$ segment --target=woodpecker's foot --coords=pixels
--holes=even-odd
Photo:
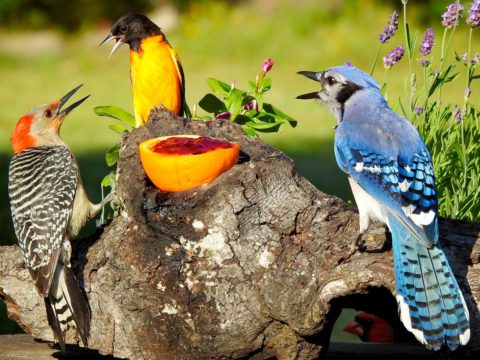
[[[110,182],[111,190],[109,194],[102,200],[101,204],[102,208],[104,206],[109,202],[112,208],[120,206],[120,202],[117,196],[116,195],[116,182],[115,175],[114,173],[110,173]]]

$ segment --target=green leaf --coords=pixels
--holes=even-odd
[[[454,69],[454,65],[450,65],[435,78],[430,88],[428,93],[428,97],[429,97],[434,94],[435,91],[446,83],[450,82],[454,80],[458,77],[459,73],[455,73],[455,74],[449,76],[450,72]]]
[[[234,121],[235,122],[241,125],[243,125],[253,120],[252,119],[252,118],[243,114],[241,114],[237,116]]]
[[[411,58],[412,48],[412,43],[411,39],[409,25],[407,24],[409,23],[405,24],[405,28],[406,32],[405,37],[406,35],[407,54],[408,58]]]
[[[255,88],[255,82],[251,81],[248,82],[249,88],[249,92],[253,94],[254,94],[256,89]]]
[[[247,122],[246,124],[247,126],[257,130],[261,130],[270,129],[274,127],[279,127],[277,126],[281,124],[280,123],[274,122]]]
[[[258,109],[261,111],[263,111],[263,105],[264,107],[263,98],[262,94],[257,94],[256,98],[258,105]]]
[[[231,86],[219,80],[212,78],[208,78],[206,81],[207,85],[211,88],[214,93],[221,95],[226,95],[230,92],[231,88]]]
[[[136,127],[135,117],[131,114],[125,110],[116,106],[113,105],[109,106],[98,106],[93,109],[96,115],[110,117],[118,120],[123,121],[134,127]]]
[[[243,126],[244,131],[248,136],[255,137],[257,136],[257,134],[255,130],[255,129],[245,126],[244,128]]]
[[[245,95],[243,98],[242,102],[242,106],[244,106],[251,102],[255,100],[255,97],[254,97],[250,95]]]
[[[128,132],[128,130],[124,127],[120,125],[115,124],[111,124],[110,126],[109,124],[109,128],[115,132],[121,134],[125,134],[123,133]]]
[[[218,98],[215,95],[211,94],[207,94],[200,100],[199,105],[202,109],[210,113],[222,112],[227,111],[224,103]]]
[[[185,117],[188,119],[192,119],[192,113],[187,103],[185,101],[185,110],[184,108]]]
[[[110,173],[108,174],[103,178],[101,182],[101,186],[106,187],[111,187],[110,177]]]
[[[108,166],[111,167],[115,165],[117,163],[119,155],[120,145],[121,144],[116,144],[108,150],[105,155],[105,159]]]
[[[260,92],[264,93],[270,90],[272,82],[271,78],[264,78],[260,90],[259,88]]]
[[[240,112],[242,108],[242,103],[244,96],[245,92],[235,88],[233,88],[228,94],[225,99],[225,104],[227,109],[231,114],[231,120],[233,121]]]
[[[271,104],[269,103],[264,103],[263,109],[268,113],[276,115],[276,117],[285,120],[289,122],[292,127],[296,127],[296,126],[298,122],[294,119],[277,108]]]

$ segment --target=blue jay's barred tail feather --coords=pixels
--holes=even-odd
[[[445,343],[450,350],[454,350],[459,346],[468,343],[470,336],[468,309],[444,254],[438,243],[428,248],[419,242],[410,230],[393,215],[389,215],[388,220],[392,236],[397,295],[401,320],[407,329],[414,334],[417,340],[434,350],[439,350]]]
[[[50,289],[49,296],[45,298],[45,302],[48,320],[49,324],[54,331],[56,339],[59,341],[62,351],[65,352],[65,335],[66,331],[72,328],[76,328],[85,347],[88,346],[87,341],[89,334],[91,315],[90,307],[84,293],[79,287],[71,269],[64,265],[59,263],[55,271],[55,275]]]

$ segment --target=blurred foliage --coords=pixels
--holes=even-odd
[[[248,0],[151,0],[79,0],[75,1],[59,0],[0,0],[0,21],[2,26],[10,28],[19,28],[36,29],[50,27],[60,29],[66,32],[73,32],[94,25],[103,20],[113,21],[128,12],[147,12],[160,5],[167,3],[182,11],[188,12],[193,8],[208,7],[216,3],[222,3],[233,8],[240,3],[248,3]],[[433,18],[438,18],[445,9],[445,2],[433,0],[409,1],[409,6],[415,7],[415,11],[419,14],[420,22],[426,22]],[[331,9],[333,3],[359,8],[363,3],[356,0],[345,0],[341,1],[327,0],[321,5]],[[400,0],[375,0],[379,5],[397,7],[401,7]],[[282,1],[268,0],[263,1],[272,5]],[[297,1],[300,6],[303,1]]]
[[[144,12],[153,9],[152,1],[148,0],[78,0],[74,1],[56,0],[0,0],[0,21],[4,26],[13,27],[39,28],[50,27],[61,29],[67,32],[71,32],[94,24],[100,20],[105,19],[115,20],[127,12]]]

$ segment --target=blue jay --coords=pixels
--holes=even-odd
[[[470,337],[469,314],[464,299],[438,240],[437,194],[430,154],[418,132],[413,125],[390,109],[380,92],[380,86],[372,77],[354,67],[338,66],[319,72],[302,71],[298,73],[321,83],[321,90],[296,97],[302,99],[315,99],[327,107],[337,121],[334,145],[335,156],[339,167],[347,174],[360,215],[360,232],[366,230],[370,221],[378,221],[387,224],[392,236],[397,301],[401,320],[406,328],[423,344],[429,349],[438,350],[445,344],[452,350],[467,343]]]

